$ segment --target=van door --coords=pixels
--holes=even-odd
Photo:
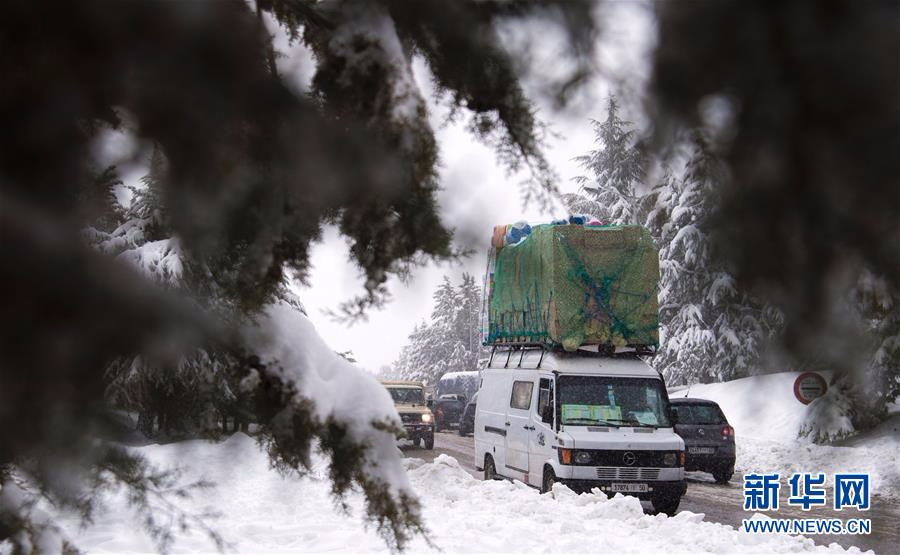
[[[474,435],[475,439],[475,445],[476,467],[481,467],[487,454],[490,454],[494,461],[496,470],[500,475],[507,475],[505,467],[506,436],[508,429],[507,409],[509,401],[511,375],[507,372],[499,372],[495,370],[485,370],[476,410]]]
[[[506,422],[507,431],[506,438],[506,458],[505,465],[508,474],[528,483],[529,461],[528,447],[533,426],[530,415],[535,395],[535,377],[520,374],[513,377]]]
[[[537,394],[532,413],[534,431],[530,431],[529,452],[529,482],[535,485],[543,483],[543,470],[545,462],[555,454],[553,447],[556,435],[554,427],[555,409],[555,389],[552,374],[539,377]],[[548,418],[544,419],[545,414]]]

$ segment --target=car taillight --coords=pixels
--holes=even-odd
[[[722,435],[723,439],[734,438],[735,434],[734,428],[729,425],[726,425],[722,430]]]

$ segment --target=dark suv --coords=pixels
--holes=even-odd
[[[478,394],[477,391],[466,405],[464,410],[460,418],[458,432],[460,436],[465,436],[474,432],[474,421],[477,404],[477,398]]]
[[[683,438],[685,445],[685,470],[689,471],[696,470],[710,472],[718,483],[727,483],[733,475],[735,462],[735,433],[717,404],[708,400],[689,398],[677,398],[669,400],[676,417],[675,432]]]
[[[461,394],[444,394],[433,401],[432,410],[435,417],[435,431],[439,432],[444,429],[448,428],[459,423],[460,418],[467,403],[466,397]]]

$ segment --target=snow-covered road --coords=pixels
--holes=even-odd
[[[705,514],[705,521],[738,527],[749,514],[742,509],[743,502],[742,479],[740,472],[736,473],[730,483],[724,486],[716,484],[710,475],[702,472],[690,472],[688,476],[688,489],[679,510]],[[872,507],[864,516],[872,520],[874,529],[871,535],[862,536],[821,535],[814,538],[816,544],[827,545],[835,542],[845,547],[856,546],[865,550],[871,549],[880,554],[894,553],[900,543],[900,503],[893,499],[876,496]],[[405,443],[402,448],[406,456],[420,458],[430,462],[443,453],[456,458],[462,468],[473,476],[480,478],[482,474],[475,470],[472,457],[474,451],[472,435],[464,438],[450,431],[437,434],[434,451],[419,449]],[[841,514],[829,509],[820,509],[806,513],[785,503],[789,492],[786,488],[782,490],[781,507],[778,518],[797,518],[824,517],[847,518],[846,514]]]

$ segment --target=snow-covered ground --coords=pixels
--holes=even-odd
[[[799,374],[794,371],[745,378],[723,383],[694,385],[689,388],[674,388],[670,390],[670,398],[687,397],[713,400],[719,404],[736,433],[736,470],[744,472],[780,472],[784,475],[796,472],[868,472],[872,478],[872,494],[900,499],[900,412],[896,412],[877,428],[842,442],[840,446],[814,444],[804,439],[798,439],[798,431],[809,407],[796,400],[793,391],[793,383]]]
[[[466,473],[453,458],[441,454],[432,464],[418,459],[405,459],[411,484],[420,497],[432,544],[418,537],[410,547],[410,552],[483,552],[506,553],[532,552],[677,553],[758,553],[845,552],[839,545],[815,546],[812,540],[799,537],[742,533],[728,526],[704,521],[702,515],[683,512],[674,517],[645,515],[637,499],[619,496],[609,499],[601,494],[576,495],[562,485],[546,496],[522,484],[503,481],[483,482]],[[198,493],[184,505],[195,513],[209,509],[222,514],[213,524],[230,544],[228,551],[246,553],[277,552],[386,552],[385,546],[373,529],[361,525],[362,496],[354,495],[348,499],[351,514],[344,514],[333,505],[321,460],[310,477],[281,476],[270,469],[267,459],[251,437],[239,433],[224,442],[195,441],[136,449],[158,465],[172,465],[191,460],[183,479],[209,478],[218,486]],[[75,519],[63,520],[64,531],[83,549],[93,553],[154,552],[154,545],[141,531],[123,497],[113,494],[107,498],[108,509],[97,517],[96,524],[82,530]],[[200,533],[178,533],[173,549],[177,552],[213,551],[214,546]]]

